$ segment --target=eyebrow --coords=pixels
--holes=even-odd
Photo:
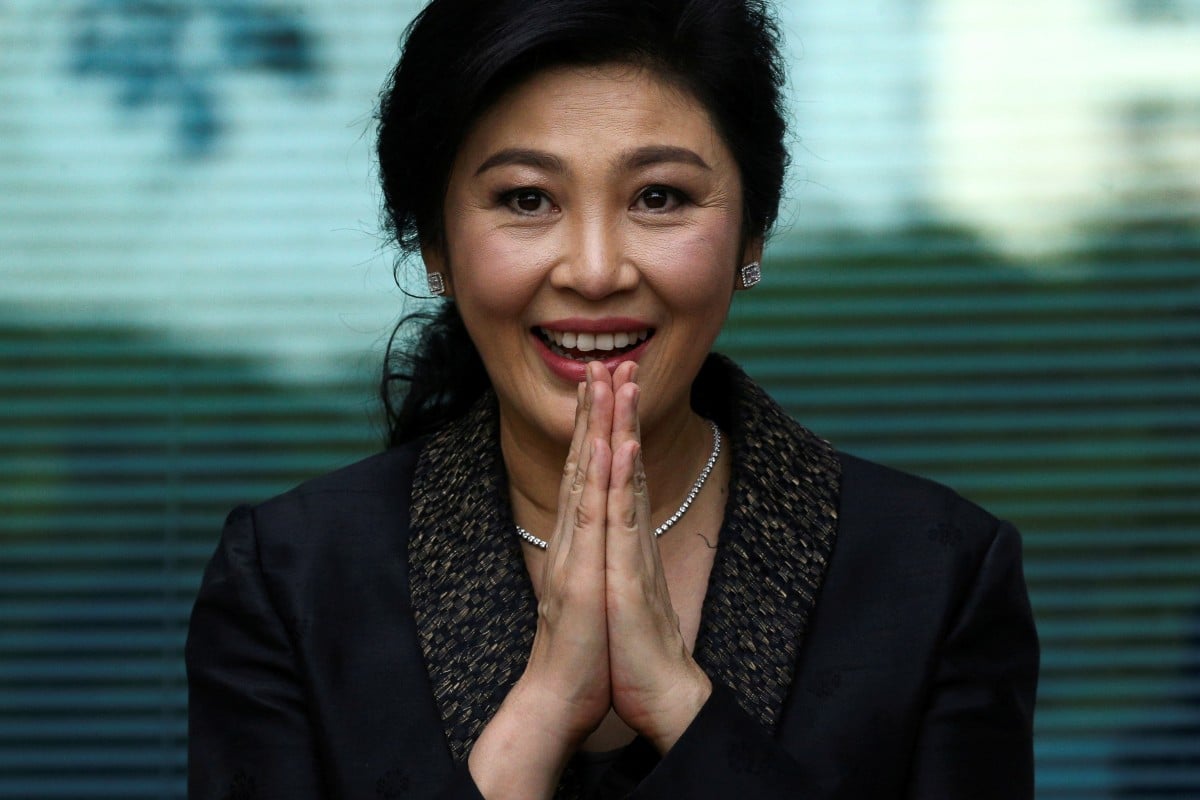
[[[668,163],[672,162],[690,164],[706,170],[711,170],[710,166],[695,152],[687,148],[668,145],[651,145],[635,149],[618,160],[627,168],[636,169],[660,163]]]
[[[617,157],[616,162],[626,169],[637,169],[661,163],[682,163],[696,166],[705,170],[711,170],[710,166],[695,152],[687,148],[668,145],[649,145],[627,152]],[[568,169],[558,157],[546,152],[527,148],[506,148],[495,153],[486,159],[475,171],[475,177],[489,170],[506,165],[520,165],[562,174],[567,173]]]
[[[523,148],[506,148],[495,153],[485,160],[475,172],[476,177],[493,168],[508,165],[521,165],[552,172],[563,173],[567,171],[561,159],[551,154],[541,151]]]

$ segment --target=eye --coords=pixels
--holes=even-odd
[[[529,188],[523,188],[506,192],[502,197],[503,203],[520,215],[539,215],[549,213],[554,207],[548,196],[540,190]]]
[[[653,212],[663,212],[672,210],[682,204],[685,198],[680,191],[664,186],[651,186],[642,190],[634,204],[638,209]]]

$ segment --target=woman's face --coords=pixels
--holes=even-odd
[[[464,140],[452,168],[445,203],[445,245],[424,252],[428,268],[443,272],[500,400],[503,425],[524,434],[537,433],[565,443],[571,436],[577,385],[589,360],[601,360],[613,370],[622,360],[637,360],[643,432],[689,410],[689,388],[726,317],[739,265],[757,256],[758,241],[745,246],[742,235],[742,189],[736,162],[700,102],[645,70],[623,65],[555,68],[536,74],[509,92],[477,121]]]

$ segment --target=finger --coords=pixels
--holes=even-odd
[[[635,505],[635,510],[647,531],[651,530],[651,522],[648,490],[643,467],[640,431],[640,419],[639,412],[641,389],[636,383],[629,383],[623,386],[616,400],[614,409],[613,438],[613,446],[614,452],[631,442],[636,443],[637,448],[633,455],[631,483]]]
[[[652,536],[648,494],[643,473],[639,471],[641,448],[638,413],[641,388],[632,382],[622,385],[615,398],[612,443],[614,454],[614,471],[621,469],[619,479],[615,474],[610,489],[610,494],[618,495],[616,517],[620,529],[611,532],[617,540],[613,544],[621,547],[606,553],[606,558],[615,558],[614,564],[624,564],[628,569],[636,566],[623,560],[640,553],[643,571],[652,564],[645,559],[652,554],[646,550]]]
[[[613,422],[614,400],[612,379],[606,367],[601,362],[591,362],[586,366],[592,398],[589,406],[586,436],[590,439],[601,438],[610,443]]]
[[[556,568],[562,561],[570,546],[572,530],[567,521],[577,505],[585,484],[587,465],[591,452],[587,432],[593,399],[591,370],[585,370],[585,380],[577,386],[577,402],[572,440],[564,466],[559,489],[555,523],[548,549],[547,569]]]
[[[606,528],[606,570],[612,577],[616,586],[657,584],[656,569],[656,545],[650,525],[648,494],[640,457],[641,447],[634,430],[629,432],[620,445],[615,444],[608,499],[608,518]]]
[[[554,527],[547,541],[547,554],[544,570],[547,577],[559,567],[570,545],[570,532],[564,530],[563,522],[569,509],[573,508],[582,492],[586,467],[590,454],[586,439],[586,421],[591,395],[586,382],[581,382],[577,388],[577,403],[575,419],[575,427],[560,481]]]
[[[614,392],[618,392],[625,383],[636,383],[637,366],[636,362],[630,361],[626,361],[621,363],[613,373],[612,378]]]
[[[601,485],[603,493],[607,491],[609,462],[594,464],[596,458],[609,459],[613,399],[609,385],[601,379],[599,373],[608,374],[601,364],[589,364],[587,388],[588,393],[586,426],[583,436],[588,463],[578,465],[565,503],[561,504],[556,536],[562,537],[566,552],[573,551],[581,541],[577,535],[582,530],[587,541],[583,543],[579,557],[584,559],[603,558],[603,531],[602,522],[605,499],[590,498],[591,506],[582,513],[595,516],[595,510],[600,509],[601,526],[593,530],[586,526],[581,526],[576,522],[581,515],[580,507],[594,478],[593,470],[599,468],[604,470],[604,479]],[[605,443],[604,455],[597,456],[595,442],[601,440]]]
[[[568,521],[574,514],[582,498],[586,485],[586,478],[593,454],[591,443],[585,441],[576,464],[576,471],[567,484],[567,491],[558,508],[556,525],[548,544],[547,551],[549,556],[548,561],[557,566],[562,564],[572,547],[574,529]]]
[[[590,363],[585,370],[585,380],[577,386],[577,403],[572,440],[564,466],[563,475],[560,485],[558,508],[555,529],[561,528],[569,510],[569,498],[572,491],[578,492],[582,490],[586,472],[580,461],[582,452],[586,448],[589,435],[589,427],[593,424],[591,414],[594,403],[594,376],[597,374]]]
[[[659,560],[659,552],[657,546],[657,541],[651,517],[651,510],[647,479],[645,473],[640,442],[634,455],[633,472],[633,494],[638,518],[641,523],[640,527],[646,531],[645,535],[641,539],[644,545],[643,552],[648,552],[656,564]]]
[[[619,389],[614,405],[612,442],[613,452],[612,478],[608,487],[608,523],[606,540],[605,565],[617,571],[616,578],[621,579],[652,575],[655,569],[654,536],[650,526],[650,507],[645,474],[641,467],[642,442],[637,419],[637,407],[642,388],[635,383],[627,383]]]
[[[640,400],[641,389],[636,383],[628,382],[615,391],[612,437],[612,446],[615,454],[626,442],[634,441],[640,443],[640,425],[638,417],[638,407]]]
[[[592,381],[597,384],[605,385],[611,390],[615,390],[616,386],[613,379],[613,375],[603,363],[598,361],[588,362],[587,368],[589,373],[592,377]]]
[[[637,455],[640,448],[636,441],[628,441],[614,450],[610,475],[607,510],[607,532],[612,539],[624,538],[634,538],[639,536],[639,525],[644,518],[639,518],[635,482]],[[613,541],[610,545],[615,545],[619,542]]]
[[[596,568],[592,574],[602,576],[605,553],[605,530],[612,459],[611,448],[605,439],[597,437],[589,441],[590,456],[584,488],[569,521],[571,545],[567,559],[581,565],[590,565]]]
[[[587,423],[591,400],[590,381],[586,380],[578,384],[576,393],[577,401],[572,439],[564,465],[558,496],[556,528],[560,527],[572,488],[578,480],[582,487],[582,474],[580,470],[580,460],[586,439]]]

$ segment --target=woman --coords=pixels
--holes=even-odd
[[[733,364],[709,353],[736,290],[758,282],[761,249],[777,212],[785,158],[776,32],[761,3],[724,0],[559,0],[555,2],[434,0],[412,26],[381,110],[379,155],[388,215],[401,247],[422,254],[431,291],[448,299],[384,383],[404,383],[387,452],[231,516],[196,603],[189,641],[191,797],[481,797],[1023,798],[1032,795],[1031,721],[1038,655],[1014,531],[942,487],[840,454],[791,420]]]

